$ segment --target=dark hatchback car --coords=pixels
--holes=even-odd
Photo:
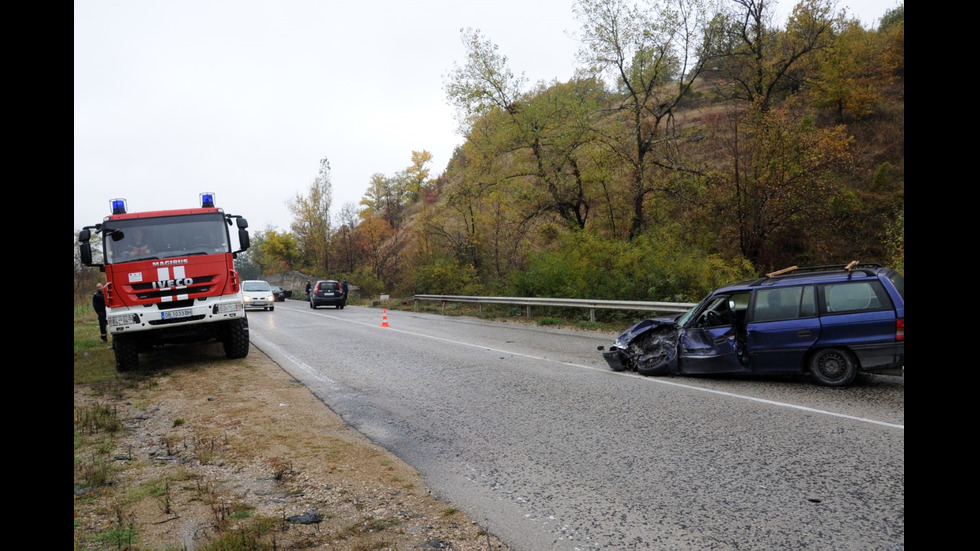
[[[321,306],[334,306],[338,309],[345,308],[347,296],[343,291],[340,282],[333,280],[320,280],[312,287],[310,297],[310,307],[315,309]]]
[[[281,287],[276,285],[271,285],[275,298],[276,302],[284,302],[288,298],[292,296],[292,290],[285,290]]]
[[[632,370],[644,375],[696,375],[730,373],[768,374],[808,373],[818,384],[835,387],[850,386],[858,373],[904,369],[904,277],[894,270],[878,264],[852,264],[788,268],[757,279],[736,283],[715,290],[692,309],[682,315],[644,320],[624,331],[609,349],[598,347],[610,368],[616,371]]]

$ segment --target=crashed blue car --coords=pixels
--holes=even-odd
[[[749,374],[809,374],[820,386],[843,387],[852,384],[858,373],[904,370],[904,277],[896,271],[877,264],[855,262],[849,264],[786,268],[757,279],[737,283],[716,289],[685,314],[643,320],[623,332],[608,349],[600,345],[599,352],[613,371],[631,371],[650,376],[740,373]]]

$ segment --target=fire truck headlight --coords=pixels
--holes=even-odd
[[[139,318],[137,314],[133,313],[129,313],[121,315],[109,316],[107,320],[108,325],[113,327],[130,325],[139,324]]]
[[[214,314],[220,314],[229,313],[237,311],[241,311],[243,307],[242,303],[236,302],[222,302],[224,303],[218,303],[215,307]]]

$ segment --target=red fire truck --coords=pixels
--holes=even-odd
[[[111,215],[95,226],[87,226],[79,232],[80,256],[83,265],[99,267],[106,277],[105,296],[108,330],[112,337],[116,368],[120,372],[136,369],[139,364],[139,354],[161,346],[214,340],[222,342],[227,359],[247,357],[249,346],[249,333],[240,278],[234,266],[234,258],[249,247],[248,223],[242,216],[226,214],[214,205],[214,193],[201,193],[199,208],[193,208],[129,213],[125,199],[110,200]],[[92,234],[101,234],[102,250],[101,258],[93,258]],[[233,226],[237,227],[237,236],[228,229]]]

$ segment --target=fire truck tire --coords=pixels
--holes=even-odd
[[[227,334],[223,342],[225,352],[228,359],[244,358],[248,355],[249,349],[249,339],[248,324],[246,318],[229,322]]]
[[[116,369],[119,372],[125,372],[137,369],[139,361],[139,351],[136,340],[126,336],[113,336],[113,345]]]

